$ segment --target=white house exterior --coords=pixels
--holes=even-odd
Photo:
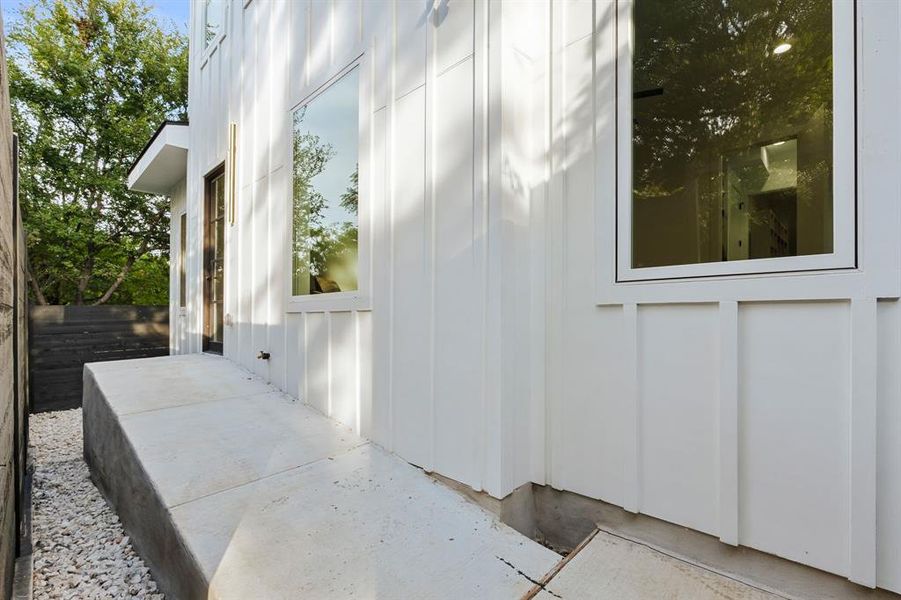
[[[791,59],[826,43],[833,90],[825,112],[815,106],[800,133],[786,130],[713,158],[714,179],[697,177],[662,200],[633,192],[634,162],[643,160],[639,129],[658,118],[639,99],[656,95],[671,103],[666,87],[633,91],[632,53],[652,52],[657,38],[632,19],[643,0],[262,0],[199,0],[192,3],[187,177],[172,187],[172,353],[204,350],[204,291],[205,196],[220,193],[224,239],[221,335],[207,328],[207,337],[222,341],[222,354],[414,464],[501,499],[528,482],[584,495],[848,578],[859,584],[901,592],[901,87],[901,3],[880,0],[795,1],[800,14],[825,9],[831,43],[780,20],[771,44],[734,78],[751,77],[763,60]],[[358,183],[355,284],[299,273],[294,249],[296,124],[318,110],[342,105],[330,88],[356,88]],[[747,35],[759,15],[719,28],[732,36]],[[741,126],[714,114],[703,127],[721,132]],[[209,193],[208,173],[224,173]],[[707,61],[696,72],[719,68]]]

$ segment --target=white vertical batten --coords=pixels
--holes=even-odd
[[[735,546],[739,544],[738,519],[738,401],[738,303],[734,301],[724,301],[719,303],[720,349],[719,432],[718,436],[719,454],[719,482],[718,487],[719,519],[719,537],[722,542]]]
[[[390,83],[387,102],[387,145],[385,150],[388,172],[386,185],[388,221],[387,229],[388,243],[388,275],[387,288],[389,312],[388,324],[388,388],[387,405],[387,448],[392,451],[396,448],[395,437],[396,407],[394,401],[395,335],[395,301],[394,297],[395,281],[395,243],[394,228],[396,212],[395,195],[396,187],[395,183],[396,171],[394,158],[396,107],[397,69],[397,0],[387,0],[390,4],[390,15],[388,59],[390,74]]]
[[[849,574],[849,580],[871,588],[876,586],[876,513],[877,375],[877,304],[875,298],[856,298],[851,300],[851,381],[850,430]]]
[[[300,384],[300,390],[302,390],[301,400],[306,404],[310,404],[309,399],[309,350],[308,337],[309,326],[307,317],[307,313],[300,313],[302,319],[301,323],[302,327],[302,331],[300,335],[303,352],[303,372]]]
[[[425,183],[423,216],[427,225],[426,244],[428,272],[427,276],[429,305],[428,318],[429,351],[428,364],[429,372],[428,376],[429,388],[428,396],[429,408],[429,445],[428,465],[424,465],[426,471],[434,471],[436,463],[436,392],[435,388],[436,332],[436,222],[435,147],[435,57],[436,53],[435,8],[433,4],[426,11],[425,40],[425,73],[424,80],[425,106],[424,177]]]
[[[563,456],[562,447],[564,443],[561,395],[564,389],[563,364],[564,345],[562,337],[564,294],[563,287],[560,282],[565,271],[564,252],[563,214],[565,166],[562,161],[559,146],[565,141],[563,87],[555,83],[564,79],[563,26],[563,8],[560,2],[554,2],[549,9],[548,36],[548,60],[550,67],[547,78],[547,96],[549,117],[547,125],[549,144],[547,157],[548,181],[545,217],[546,251],[546,263],[545,276],[547,285],[546,304],[547,371],[546,384],[546,480],[553,488],[563,489],[562,465],[558,458]]]
[[[640,510],[640,496],[641,466],[640,448],[641,444],[638,348],[638,306],[633,303],[623,305],[624,322],[622,347],[624,360],[623,379],[623,438],[624,442],[623,483],[623,509],[637,514]]]
[[[548,365],[546,314],[548,309],[547,301],[547,218],[549,167],[547,158],[551,147],[548,79],[550,71],[550,27],[535,27],[542,35],[536,40],[539,50],[535,53],[534,62],[542,76],[530,81],[529,91],[531,96],[527,118],[541,124],[537,132],[530,130],[528,163],[534,175],[530,180],[530,211],[529,228],[530,250],[530,320],[531,336],[530,359],[530,378],[532,403],[530,417],[530,479],[541,486],[547,483],[548,447],[547,429],[548,401],[547,385]],[[550,22],[551,8],[549,4],[538,9],[530,18],[545,17]]]
[[[362,404],[361,365],[360,332],[359,311],[352,311],[353,325],[353,343],[354,349],[353,353],[354,377],[355,384],[354,391],[354,430],[359,436],[362,432],[361,423]]]
[[[327,372],[326,387],[326,413],[329,417],[334,415],[333,404],[333,378],[332,367],[333,361],[332,356],[333,350],[332,319],[332,311],[325,311],[326,327],[326,368]]]
[[[482,371],[481,375],[482,383],[479,393],[476,450],[477,471],[473,479],[477,484],[474,488],[485,489],[488,476],[487,453],[489,432],[488,421],[489,370],[488,365],[488,334],[489,312],[488,305],[489,289],[488,250],[487,238],[489,229],[487,170],[488,153],[487,82],[488,7],[486,3],[477,3],[473,18],[474,43],[473,48],[474,86],[473,102],[474,126],[478,128],[474,133],[473,204],[481,208],[474,216],[473,254],[482,270],[478,279],[481,289],[477,290],[481,302],[480,327],[482,342],[480,346]]]
[[[490,341],[487,363],[488,377],[484,384],[488,394],[488,436],[485,441],[486,454],[485,459],[487,476],[481,487],[495,497],[502,497],[509,491],[505,483],[510,462],[507,457],[512,439],[512,412],[506,409],[505,402],[511,383],[506,375],[506,363],[511,359],[504,320],[512,318],[513,306],[505,304],[505,295],[511,283],[511,272],[504,258],[509,241],[507,227],[510,209],[504,191],[503,118],[501,65],[503,48],[503,32],[501,18],[502,2],[488,2],[485,13],[485,71],[483,96],[485,100],[483,115],[486,127],[485,164],[486,206],[487,212],[486,263],[487,281],[495,284],[487,287],[487,303],[488,325],[485,339]]]

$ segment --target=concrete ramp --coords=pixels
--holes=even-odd
[[[96,482],[120,516],[133,541],[170,599],[224,598],[398,598],[519,598],[552,569],[561,557],[500,523],[496,518],[408,464],[356,436],[353,432],[293,400],[225,359],[206,355],[188,355],[86,365],[84,402],[85,456]]]

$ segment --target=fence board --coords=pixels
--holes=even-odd
[[[169,349],[169,314],[167,306],[32,306],[29,310],[29,358],[31,405],[33,413],[81,407],[83,367],[85,363],[168,355]]]
[[[24,528],[25,500],[24,488],[27,441],[26,389],[28,384],[25,370],[27,334],[25,324],[25,262],[26,254],[17,194],[18,189],[16,152],[18,145],[11,127],[5,48],[0,18],[0,597],[10,597],[12,585],[14,559],[30,552],[30,548],[22,548],[21,539],[27,539],[27,532]]]

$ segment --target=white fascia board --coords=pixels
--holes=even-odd
[[[128,174],[127,186],[130,190],[165,196],[181,180],[186,176],[189,133],[189,124],[166,122],[160,127]]]

